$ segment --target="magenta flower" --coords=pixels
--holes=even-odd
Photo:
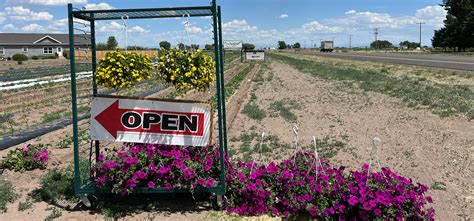
[[[357,197],[353,196],[349,199],[348,203],[352,206],[353,206],[358,203],[358,201]]]
[[[137,185],[137,181],[133,179],[131,179],[127,181],[127,185],[130,187],[135,187]]]
[[[149,181],[147,185],[148,185],[148,188],[154,188],[155,187],[155,183],[153,181]]]
[[[138,158],[136,157],[127,157],[125,160],[126,163],[129,164],[137,164],[138,160]]]
[[[214,179],[210,178],[208,179],[206,185],[207,183],[207,187],[212,187],[214,185],[215,181]]]
[[[164,166],[160,167],[159,172],[162,174],[166,174],[171,170],[167,167],[162,167]]]
[[[139,179],[143,179],[147,177],[145,176],[147,176],[145,172],[141,171],[138,171],[134,173],[134,178],[138,180]]]
[[[169,190],[173,187],[172,186],[170,183],[166,183],[165,186],[166,189]]]
[[[373,211],[375,216],[380,216],[382,213],[382,211],[378,208],[377,208]]]
[[[397,202],[402,203],[406,201],[406,198],[403,196],[397,196],[396,198]]]

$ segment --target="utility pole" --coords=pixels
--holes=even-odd
[[[351,50],[352,46],[351,45],[351,41],[352,35],[349,35],[349,50]]]
[[[374,29],[375,39],[375,48],[377,51],[378,47],[377,37],[379,33],[379,28],[374,28],[373,31]]]
[[[313,40],[311,40],[311,43],[310,48],[313,48],[314,47],[313,42]]]
[[[420,50],[422,46],[421,45],[421,34],[422,24],[426,24],[422,22],[418,22],[420,23],[415,23],[419,25],[419,44]]]
[[[304,49],[306,49],[306,39],[304,42]]]

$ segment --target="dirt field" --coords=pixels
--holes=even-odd
[[[267,161],[284,159],[295,151],[292,125],[299,125],[299,149],[312,150],[312,135],[319,139],[319,152],[334,164],[355,168],[370,160],[369,152],[372,147],[372,138],[379,137],[382,141],[379,156],[381,166],[392,168],[403,176],[411,177],[416,182],[424,183],[431,187],[429,193],[433,198],[438,220],[468,220],[474,217],[474,172],[472,167],[474,144],[474,122],[462,116],[441,117],[428,109],[408,107],[402,100],[388,95],[347,86],[344,82],[320,78],[299,70],[276,59],[269,58],[264,64],[257,65],[230,99],[227,107],[229,150],[234,159]],[[218,212],[211,211],[207,203],[188,204],[191,198],[164,198],[161,205],[152,212],[136,211],[131,212],[122,220],[228,220],[237,218]],[[53,206],[43,202],[34,203],[32,209],[18,212],[18,203],[26,200],[28,193],[39,185],[39,180],[47,171],[36,170],[23,173],[5,171],[2,176],[13,183],[20,197],[8,205],[7,213],[0,214],[0,220],[42,220],[51,213]],[[104,218],[103,214],[86,210],[68,211],[61,209],[62,215],[55,220],[100,220]],[[72,162],[72,149],[53,148],[50,167],[65,167]],[[34,142],[52,142],[72,131],[70,127],[43,136]],[[226,73],[226,82],[246,65],[237,64]],[[207,99],[210,95],[187,94],[184,98]],[[262,150],[262,157],[258,154],[260,147],[260,136],[262,132],[266,134]],[[455,78],[452,82],[461,82],[472,84],[472,79]],[[336,60],[340,65],[357,66],[361,63],[346,63]],[[157,97],[167,96],[169,89],[152,96]],[[83,157],[87,154],[88,144],[81,147]],[[87,129],[87,122],[82,122],[82,128]],[[331,59],[322,59],[323,62],[335,62]],[[0,156],[5,156],[7,151],[1,151]]]

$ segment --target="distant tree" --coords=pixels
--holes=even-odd
[[[179,50],[185,50],[186,48],[186,46],[182,43],[178,43],[177,47],[178,47]]]
[[[371,48],[380,49],[382,49],[393,48],[393,44],[390,42],[386,40],[376,40],[378,41],[373,41],[370,45]]]
[[[439,30],[436,30],[432,39],[432,43],[433,47],[442,47],[444,48],[449,47],[455,49],[459,51],[465,51],[466,48],[474,48],[474,0],[443,0],[443,4],[441,4],[447,12],[446,18],[444,21],[444,27]]]
[[[293,46],[289,44],[285,47],[288,49],[291,49],[292,47]]]
[[[199,44],[191,44],[191,48],[194,50],[198,50],[199,48]]]
[[[109,36],[107,42],[107,49],[110,50],[115,50],[118,46],[118,42],[117,42],[115,37],[113,36]]]
[[[283,49],[287,48],[287,46],[285,42],[286,41],[278,41],[278,49]]]
[[[293,46],[293,48],[299,49],[300,47],[301,49],[301,44],[298,42],[296,42]]]
[[[246,50],[254,50],[255,49],[255,45],[248,43],[243,43],[242,46],[243,49]]]
[[[159,44],[160,48],[162,48],[166,50],[169,50],[171,48],[171,44],[167,41],[161,41]]]
[[[97,43],[96,46],[96,50],[101,51],[107,50],[108,48],[107,49],[107,44],[105,43]]]
[[[213,43],[212,45],[210,44],[205,44],[205,45],[204,49],[207,50],[213,50]]]
[[[404,41],[399,43],[400,47],[407,47],[409,49],[414,49],[418,47],[419,47],[419,43],[415,42]]]
[[[147,50],[148,48],[146,47],[134,45],[130,46],[127,46],[127,49],[130,50]]]

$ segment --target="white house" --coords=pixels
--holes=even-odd
[[[48,34],[26,33],[0,33],[0,57],[10,57],[18,53],[24,54],[29,57],[36,56],[48,56],[55,55],[62,56],[69,51],[69,34]],[[90,46],[90,35],[75,35],[75,48],[81,50],[88,50]]]

